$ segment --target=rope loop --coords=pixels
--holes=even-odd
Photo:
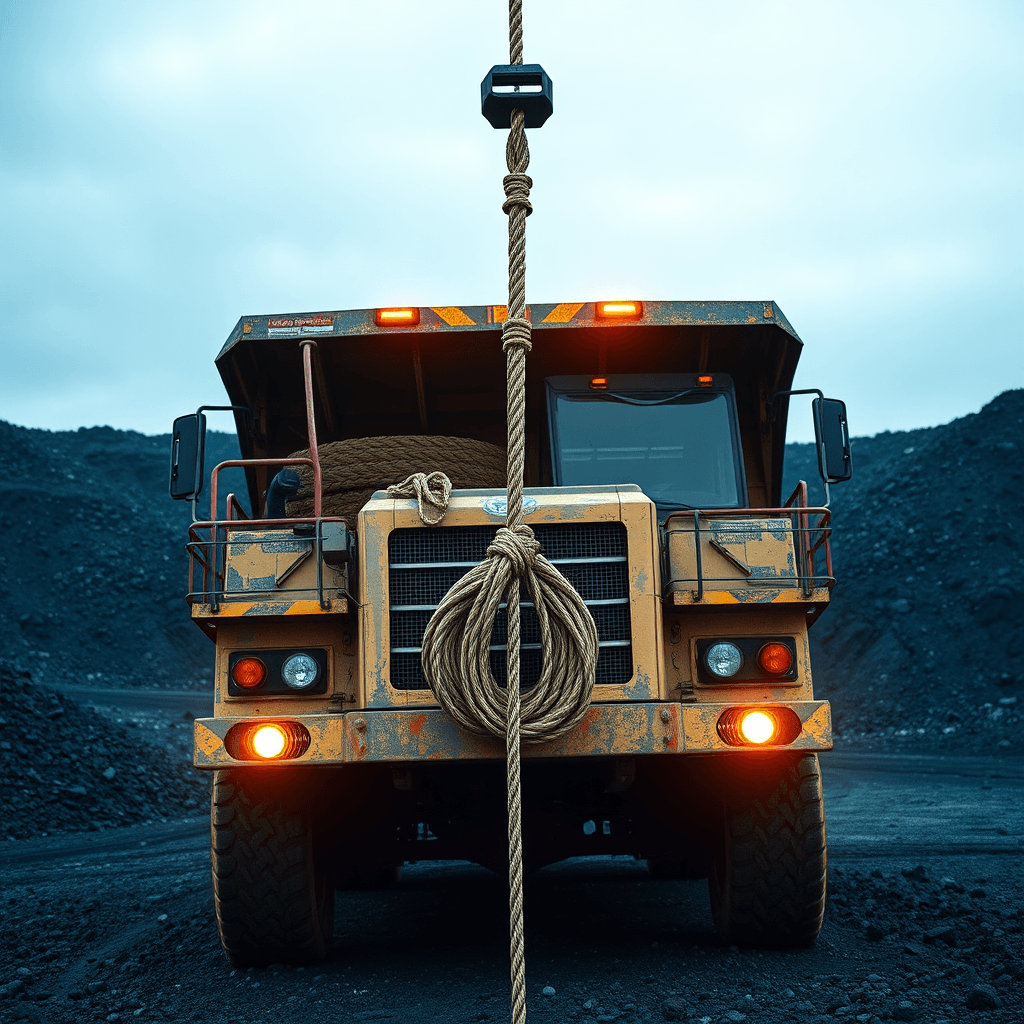
[[[490,667],[490,649],[496,621],[502,608],[506,609],[510,644],[521,601],[530,601],[536,612],[540,634],[541,672],[536,684],[522,693],[522,709],[516,732],[516,745],[548,742],[576,728],[589,709],[594,682],[598,649],[597,629],[588,608],[567,579],[543,555],[530,527],[522,525],[514,528],[500,527],[485,559],[452,585],[430,619],[422,639],[422,664],[425,677],[439,704],[458,725],[474,733],[506,739],[509,689],[498,684]]]
[[[510,173],[503,178],[503,188],[507,198],[502,205],[502,209],[507,215],[511,215],[512,210],[516,207],[523,207],[527,216],[531,215],[533,209],[530,199],[530,190],[533,184],[532,178],[524,173]]]
[[[435,471],[428,474],[418,472],[409,476],[401,483],[388,486],[386,492],[389,497],[398,498],[416,498],[418,505],[418,513],[421,520],[425,525],[431,526],[439,524],[444,518],[448,509],[453,484],[444,472]]]
[[[528,354],[532,349],[532,326],[529,320],[523,317],[512,317],[505,320],[502,327],[502,348],[506,354],[512,349],[520,348]]]

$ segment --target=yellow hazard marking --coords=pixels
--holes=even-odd
[[[214,615],[221,617],[239,617],[257,614],[280,615],[301,615],[320,614],[324,612],[318,600],[297,600],[290,602],[246,602],[226,601],[221,603],[217,612],[213,612],[209,604],[196,604],[192,606],[192,618],[203,618]],[[332,600],[331,611],[338,611],[343,605],[347,612],[347,601]]]
[[[492,307],[493,311],[493,322],[498,323],[503,323],[507,318],[508,313],[506,305],[496,305]]]
[[[451,326],[474,325],[475,321],[470,318],[460,307],[430,307],[445,323]]]
[[[543,322],[548,323],[566,323],[573,319],[582,307],[584,303],[560,303],[544,318]]]

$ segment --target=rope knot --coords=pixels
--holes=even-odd
[[[529,216],[533,209],[530,199],[530,189],[533,183],[531,177],[524,173],[510,173],[503,178],[503,187],[507,198],[502,205],[502,209],[507,215],[511,215],[512,210],[516,207],[524,208],[526,216]]]
[[[508,353],[511,349],[520,348],[528,354],[532,349],[532,325],[528,319],[521,317],[512,317],[505,320],[502,327],[502,344],[503,352]]]
[[[436,471],[429,474],[420,472],[412,474],[400,483],[388,486],[386,492],[389,497],[398,498],[407,498],[416,497],[419,516],[424,525],[436,525],[442,521],[448,509],[452,486],[450,479],[442,472]]]
[[[515,576],[520,579],[525,579],[534,568],[541,550],[541,545],[535,538],[532,529],[524,524],[512,529],[500,526],[494,540],[487,550],[487,557],[492,558],[501,557],[507,560]]]

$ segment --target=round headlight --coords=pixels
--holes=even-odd
[[[743,660],[740,650],[733,644],[725,642],[713,644],[705,653],[705,663],[709,671],[719,677],[727,678],[735,675],[742,666]]]
[[[294,689],[304,689],[314,684],[319,676],[319,667],[315,659],[307,654],[294,654],[285,660],[282,667],[282,676],[286,685]]]

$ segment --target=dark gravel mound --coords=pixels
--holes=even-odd
[[[992,753],[1024,753],[1019,714],[1024,698],[1024,610],[1018,587],[1024,565],[1024,487],[1021,458],[1024,445],[1024,389],[999,395],[981,411],[938,427],[854,439],[854,480],[833,488],[834,571],[838,580],[831,607],[811,632],[817,694],[832,700],[838,745],[883,749],[911,745]],[[818,480],[812,445],[791,445],[787,450],[787,483]]]
[[[194,771],[186,761],[172,756],[161,744],[141,744],[108,719],[74,702],[55,688],[37,685],[28,673],[0,661],[0,776],[3,780],[1,834],[2,838],[26,838],[48,833],[91,830],[198,813],[208,795],[208,780]]]
[[[213,646],[191,623],[185,598],[187,571],[184,547],[191,518],[189,505],[168,498],[169,438],[99,427],[61,433],[27,429],[0,421],[0,577],[7,583],[0,591],[0,655],[28,660],[37,681],[82,682],[97,677],[110,684],[197,685],[212,670]],[[229,434],[208,434],[206,468],[238,454],[237,440]],[[228,486],[240,490],[238,472]]]
[[[1020,459],[1024,438],[1024,391],[1009,391],[976,413],[939,427],[854,439],[854,480],[833,489],[835,587],[833,605],[812,630],[817,692],[833,701],[838,745],[871,749],[955,749],[989,753],[1024,752],[1019,710],[1024,702],[1024,614],[1014,588],[1024,566],[1024,485]],[[106,428],[61,432],[31,430],[0,422],[0,574],[9,584],[0,591],[0,628],[6,656],[31,669],[38,682],[100,681],[100,685],[208,686],[214,648],[190,622],[184,597],[186,570],[184,549],[191,510],[167,497],[168,439]],[[813,445],[787,446],[787,485],[817,480]],[[238,454],[233,435],[209,433],[207,467]],[[245,492],[237,473],[224,488]]]

